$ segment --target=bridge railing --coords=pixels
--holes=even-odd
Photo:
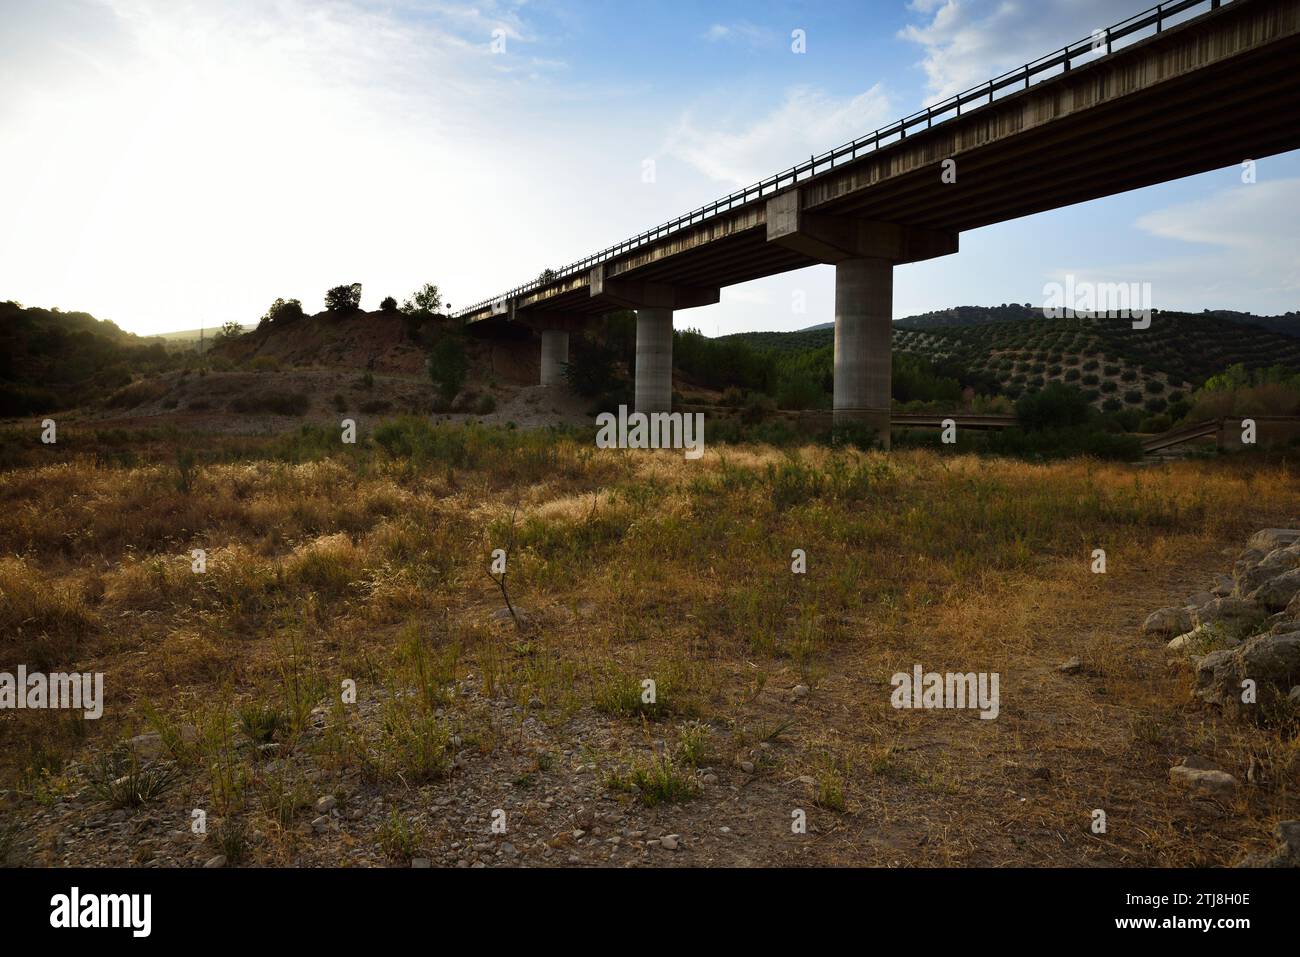
[[[977,86],[947,98],[862,137],[821,154],[811,156],[809,160],[564,267],[542,279],[534,280],[453,313],[459,318],[518,296],[556,283],[675,232],[757,200],[768,197],[888,145],[905,139],[910,131],[920,127],[928,130],[937,124],[961,116],[963,107],[993,104],[999,93],[1029,88],[1036,79],[1040,81],[1065,73],[1085,59],[1089,63],[1111,54],[1118,43],[1140,39],[1136,35],[1154,27],[1153,36],[1189,11],[1209,12],[1235,0],[1168,0],[1106,28],[1097,30],[1092,35]]]

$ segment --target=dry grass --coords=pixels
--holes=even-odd
[[[89,729],[28,714],[0,723],[0,773],[36,800],[59,788],[60,759],[146,727],[194,724],[213,807],[287,821],[303,802],[300,783],[267,777],[223,729],[243,721],[292,749],[307,713],[347,676],[391,696],[381,728],[359,728],[334,707],[320,766],[358,768],[381,787],[445,776],[453,738],[492,753],[496,733],[447,697],[448,684],[473,672],[489,691],[561,716],[590,708],[626,727],[626,752],[615,759],[664,802],[695,797],[689,774],[705,750],[758,764],[755,794],[788,821],[788,801],[774,782],[811,777],[806,804],[824,817],[815,852],[826,862],[885,864],[1221,864],[1260,844],[1278,814],[1296,815],[1297,742],[1270,730],[1225,724],[1190,705],[1186,675],[1166,667],[1162,648],[1135,635],[1144,614],[1203,586],[1256,527],[1295,524],[1300,494],[1286,464],[1247,458],[1132,467],[1075,460],[1047,465],[915,451],[891,456],[750,446],[711,451],[694,463],[674,453],[599,452],[573,438],[495,432],[431,438],[412,427],[391,441],[290,462],[279,444],[200,464],[186,493],[169,458],[117,467],[92,454],[0,473],[0,670],[22,664],[106,672],[106,718]],[[1000,672],[1002,715],[992,722],[968,713],[893,710],[888,677],[917,663],[927,670]],[[1228,819],[1199,818],[1167,785],[1167,767],[1185,752],[1209,753],[1243,780],[1251,755],[1271,769],[1269,786],[1247,789]],[[510,598],[528,613],[523,632],[494,617],[502,599],[485,573],[492,549],[503,546],[514,521]],[[644,760],[644,723],[678,727],[679,754]],[[406,857],[422,840],[394,820],[385,847]],[[1105,808],[1113,825],[1105,836],[1087,830],[1093,808]],[[1084,660],[1085,675],[1065,678],[1053,668],[1072,654]],[[1108,574],[1090,574],[1091,549],[1106,549]],[[779,736],[794,746],[775,759],[759,743]],[[808,574],[790,574],[790,551],[806,550]],[[643,678],[655,680],[659,699],[648,707],[639,698]],[[191,571],[192,549],[206,550],[206,572]],[[793,684],[812,686],[807,699],[791,702]]]

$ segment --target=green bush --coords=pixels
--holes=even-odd
[[[352,314],[359,311],[362,287],[360,282],[346,285],[341,285],[330,288],[325,295],[325,305],[328,312],[340,315]]]
[[[1022,428],[1030,432],[1052,428],[1061,428],[1080,425],[1088,421],[1091,415],[1091,410],[1083,395],[1078,390],[1053,381],[1039,392],[1022,396],[1016,403],[1016,413]]]
[[[261,324],[287,324],[301,320],[305,315],[300,301],[296,299],[289,299],[277,298],[261,319]]]
[[[451,333],[441,337],[431,351],[428,362],[428,372],[442,399],[449,402],[459,393],[465,381],[468,370],[468,361],[464,345],[459,336]]]

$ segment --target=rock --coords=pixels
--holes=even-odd
[[[1193,627],[1192,614],[1184,607],[1178,607],[1170,606],[1151,613],[1144,622],[1140,630],[1142,634],[1156,636],[1170,636],[1187,632]]]
[[[1300,820],[1279,821],[1275,833],[1281,845],[1280,849],[1300,864]]]
[[[1215,583],[1211,590],[1211,594],[1215,597],[1228,597],[1232,595],[1235,587],[1235,583],[1233,579],[1226,575],[1218,574],[1215,579]]]
[[[1199,591],[1190,596],[1187,603],[1188,606],[1198,608],[1207,604],[1217,596],[1209,591]]]
[[[315,802],[315,809],[318,815],[323,815],[327,814],[337,806],[337,799],[332,795],[324,795]]]
[[[1205,796],[1223,799],[1232,797],[1238,786],[1238,782],[1233,776],[1221,770],[1192,768],[1185,765],[1180,765],[1172,768],[1170,772],[1170,779],[1175,785],[1185,788],[1194,796]]]
[[[146,759],[155,759],[161,754],[163,747],[161,736],[157,733],[144,733],[131,738],[127,742],[128,748],[138,757]]]
[[[1220,767],[1209,759],[1199,755],[1188,755],[1181,760],[1179,766],[1197,770],[1221,770]]]
[[[1234,576],[1239,570],[1251,567],[1258,564],[1271,549],[1261,549],[1248,547],[1241,552],[1234,563]]]
[[[1234,594],[1241,596],[1249,594],[1269,579],[1287,571],[1300,567],[1300,548],[1291,547],[1276,549],[1268,553],[1256,562],[1246,564],[1240,563],[1234,566],[1235,586]]]
[[[533,621],[533,615],[520,606],[514,606],[514,615],[512,615],[509,607],[503,606],[492,613],[491,618],[495,621],[511,621],[517,617],[518,624],[522,627],[530,625]]]
[[[1170,651],[1190,652],[1198,641],[1204,637],[1214,637],[1212,630],[1201,624],[1186,633],[1175,637],[1168,642],[1167,647]]]
[[[1267,853],[1249,856],[1238,864],[1239,867],[1265,867],[1269,868],[1286,867],[1300,867],[1300,820],[1279,821],[1273,833],[1278,842],[1271,854]]]
[[[1217,624],[1235,628],[1249,628],[1262,622],[1267,616],[1265,609],[1253,600],[1228,597],[1215,599],[1194,612],[1191,625],[1177,633],[1189,631],[1195,626]]]
[[[1080,659],[1076,656],[1072,656],[1056,668],[1058,671],[1064,674],[1069,675],[1077,674],[1083,670],[1083,665]]]
[[[1300,685],[1293,686],[1288,695],[1288,700],[1292,705],[1300,706]]]
[[[755,771],[755,766],[753,762],[748,760],[744,760],[740,762],[739,766],[742,771],[747,774],[751,774]]]
[[[791,693],[795,699],[799,699],[809,696],[810,690],[806,684],[798,684],[791,689]]]
[[[1249,594],[1249,599],[1270,611],[1280,611],[1287,608],[1292,599],[1300,592],[1300,568],[1293,568],[1269,579]]]
[[[673,851],[677,849],[679,845],[679,835],[674,834],[665,835],[660,838],[660,846],[666,850]]]
[[[317,833],[323,833],[331,827],[332,819],[327,815],[320,815],[311,822],[312,829]]]
[[[1300,542],[1300,530],[1288,529],[1269,528],[1258,531],[1248,540],[1248,547],[1266,552]]]
[[[411,868],[416,869],[426,869],[431,868],[432,864],[431,860],[428,858],[416,857],[411,859],[410,864]]]
[[[217,855],[208,859],[203,866],[207,869],[225,868],[228,859],[223,855]]]
[[[1200,659],[1197,664],[1197,696],[1210,703],[1234,707],[1240,703],[1241,681],[1249,677],[1260,685],[1269,684],[1288,689],[1300,678],[1300,631],[1277,635],[1270,634],[1255,636],[1236,648],[1213,652]]]

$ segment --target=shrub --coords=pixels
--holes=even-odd
[[[396,313],[398,305],[396,300],[393,296],[388,296],[381,301],[380,308],[381,312],[388,313]]]
[[[260,321],[263,324],[271,323],[286,324],[301,320],[304,316],[304,312],[300,301],[296,299],[289,299],[277,298]]]
[[[279,360],[274,357],[267,355],[255,357],[249,364],[250,369],[255,372],[274,372],[279,370],[280,366]]]
[[[428,372],[444,401],[451,401],[461,389],[467,376],[468,362],[464,346],[459,337],[454,335],[444,335],[432,348],[428,362]]]
[[[1075,426],[1087,421],[1091,413],[1088,403],[1077,389],[1053,382],[1037,393],[1023,396],[1016,402],[1016,413],[1022,427],[1028,431]]]
[[[569,359],[564,372],[567,383],[578,395],[591,398],[609,393],[622,381],[616,372],[614,349],[604,342],[583,334],[570,337]]]
[[[437,285],[430,283],[425,283],[422,287],[411,295],[402,306],[402,311],[409,315],[426,317],[437,313],[442,304],[440,291]]]
[[[325,296],[326,310],[331,313],[342,315],[351,314],[359,311],[362,287],[360,283],[335,286],[328,290]]]

